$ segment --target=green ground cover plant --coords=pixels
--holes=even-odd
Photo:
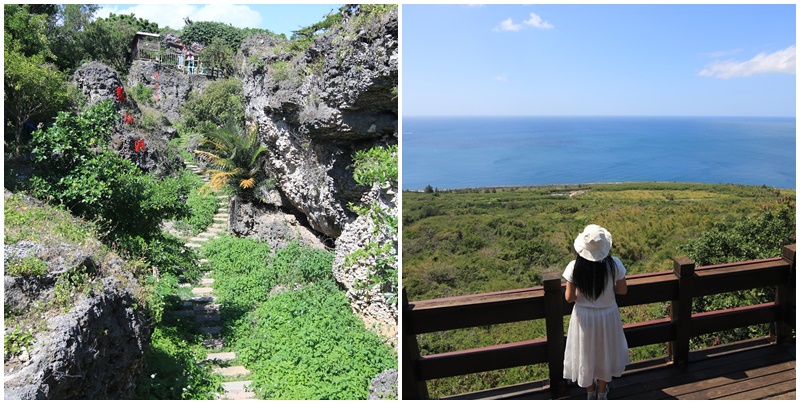
[[[215,289],[225,321],[223,335],[235,348],[240,362],[253,372],[253,388],[260,399],[366,399],[369,382],[374,375],[397,365],[396,355],[376,334],[365,329],[362,321],[352,314],[347,297],[337,286],[331,272],[333,253],[292,243],[285,248],[271,252],[266,244],[251,239],[223,236],[206,244],[203,254],[207,258],[215,280]]]
[[[575,254],[572,248],[574,238],[587,224],[596,223],[608,228],[614,236],[613,254],[619,256],[631,274],[671,271],[673,258],[688,256],[701,265],[778,256],[783,245],[795,243],[795,191],[755,186],[666,183],[626,183],[602,185],[547,187],[512,187],[445,191],[430,189],[426,192],[403,192],[403,284],[410,301],[538,286],[544,272],[561,272]],[[420,350],[426,354],[491,345],[545,336],[543,322],[525,322],[422,335],[418,337]],[[433,397],[546,378],[546,367],[527,367],[431,381],[427,385]],[[737,294],[713,296],[695,301],[696,311],[750,304],[770,299],[768,291],[755,290]],[[631,323],[666,317],[667,302],[622,308],[623,323]],[[707,336],[693,340],[693,348],[763,334],[763,328],[753,327],[721,335]],[[632,349],[632,361],[663,356],[666,350],[662,344]]]

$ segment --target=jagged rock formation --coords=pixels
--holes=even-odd
[[[115,90],[123,85],[116,71],[102,63],[94,61],[84,63],[81,67],[77,69],[73,75],[73,80],[77,87],[87,98],[87,106],[91,106],[107,100],[115,101],[116,97]]]
[[[126,125],[121,118],[111,137],[110,146],[121,157],[131,160],[144,171],[162,177],[175,174],[183,167],[182,158],[174,151],[170,151],[167,143],[174,129],[160,131],[145,130],[135,125]],[[127,90],[125,102],[120,102],[117,98],[116,89],[123,86],[116,71],[99,62],[87,62],[77,69],[73,76],[74,83],[86,98],[89,106],[105,101],[116,102],[124,112],[131,115],[136,122],[142,119],[142,111]],[[136,140],[144,140],[146,148],[137,150],[135,146]],[[132,75],[135,70],[138,74],[147,69],[139,68],[136,62],[131,70]],[[184,100],[180,100],[180,106]]]
[[[140,83],[144,86],[153,89],[153,107],[163,113],[170,123],[174,123],[181,119],[180,109],[188,100],[190,95],[194,92],[201,92],[209,82],[205,75],[189,75],[170,66],[166,66],[150,61],[137,60],[133,62],[127,78],[127,87],[133,88]]]
[[[7,270],[4,278],[6,319],[5,327],[6,359],[4,365],[4,399],[123,399],[132,397],[135,387],[134,382],[144,368],[145,362],[144,354],[152,331],[137,295],[140,288],[125,262],[113,253],[104,251],[97,240],[88,240],[79,244],[63,242],[50,243],[21,241],[5,246],[4,267],[9,268],[9,261],[33,256],[45,263],[46,267],[40,275],[10,275]],[[30,334],[34,342],[9,358],[8,344],[13,343],[9,336],[21,331],[18,327]],[[75,282],[75,288],[64,289],[65,283]]]
[[[278,192],[273,190],[269,193],[274,196],[269,201],[273,203],[259,204],[243,201],[238,198],[232,198],[230,209],[229,232],[240,237],[249,237],[266,242],[272,251],[282,249],[288,246],[292,240],[300,240],[302,244],[317,248],[326,248],[320,240],[320,236],[308,227],[303,215],[297,215],[282,210],[283,205]]]
[[[354,284],[369,269],[364,262],[353,267],[343,267],[343,257],[363,246],[371,233],[371,224],[367,218],[360,218],[349,209],[349,204],[368,204],[380,195],[355,183],[350,167],[355,150],[397,144],[397,108],[398,36],[397,9],[380,14],[352,16],[346,23],[319,36],[308,49],[298,54],[287,51],[285,42],[267,35],[256,35],[245,40],[238,55],[248,116],[257,127],[260,141],[269,148],[266,168],[286,201],[305,215],[310,226],[318,232],[336,239],[338,266],[334,271],[338,280],[348,288],[355,309],[386,323],[396,323],[396,308],[371,292],[359,290]],[[395,206],[395,194],[384,194],[386,206]]]

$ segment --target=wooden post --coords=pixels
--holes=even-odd
[[[562,304],[564,300],[563,290],[561,284],[561,277],[559,273],[546,273],[543,278],[547,341],[550,386],[551,398],[557,398],[563,396],[566,390],[566,382],[563,378],[564,364],[563,366],[565,348],[563,323]]]
[[[796,326],[796,263],[795,259],[796,253],[796,245],[788,245],[783,247],[782,254],[782,258],[790,264],[789,277],[787,283],[777,286],[776,291],[776,302],[779,312],[779,318],[775,325],[775,334],[772,339],[778,343],[783,343],[792,339],[792,331]]]
[[[402,308],[403,312],[402,335],[402,346],[403,350],[402,355],[403,366],[402,371],[402,399],[407,400],[429,399],[426,383],[425,381],[417,381],[416,372],[416,365],[420,355],[412,320],[409,314],[410,308],[405,288],[402,288]]]
[[[678,300],[671,301],[670,312],[670,317],[672,326],[675,331],[675,340],[671,341],[669,349],[670,359],[674,365],[685,367],[688,361],[689,347],[689,341],[691,334],[692,296],[694,286],[695,270],[695,263],[687,257],[674,259],[674,267],[673,271],[678,280]]]

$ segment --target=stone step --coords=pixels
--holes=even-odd
[[[173,311],[173,315],[174,314],[181,317],[186,317],[195,316],[196,312],[193,310],[187,309],[183,309],[185,310],[179,310]]]
[[[205,237],[201,237],[197,236],[189,239],[190,242],[195,243],[204,243],[208,241],[209,239]]]
[[[207,303],[205,304],[201,304],[193,305],[192,309],[194,312],[211,314],[212,313],[219,313],[220,308],[220,304]]]
[[[207,278],[203,277],[205,278],[201,278],[200,283],[202,285],[210,285],[214,283],[214,279],[212,278]]]
[[[219,368],[214,368],[213,373],[219,374],[223,376],[233,377],[249,375],[250,371],[243,366],[233,366],[229,367]]]
[[[201,327],[200,326],[199,331],[204,334],[209,334],[213,336],[214,337],[218,336],[218,335],[222,328],[221,326],[207,326],[205,327]]]
[[[205,264],[209,262],[208,259],[202,258],[198,260],[200,264]]]
[[[206,230],[206,231],[197,235],[196,237],[203,238],[207,239],[206,240],[218,237],[219,230],[217,231],[212,232],[208,231],[209,229]]]
[[[187,242],[189,243],[184,244],[185,247],[192,248],[199,248],[203,245],[192,242]]]
[[[255,400],[256,398],[255,394],[256,393],[247,391],[248,392],[234,393],[227,393],[222,396],[221,399],[226,400]]]
[[[192,289],[192,293],[196,296],[204,296],[213,292],[213,288],[209,287],[196,287]]]
[[[195,320],[200,323],[205,324],[210,324],[208,323],[217,324],[220,322],[220,315],[217,313],[213,314],[198,314],[195,316]]]
[[[203,340],[202,345],[207,348],[212,349],[220,349],[224,347],[225,343],[225,342],[224,338],[211,338]]]
[[[208,353],[206,359],[212,361],[226,361],[235,360],[236,358],[236,353],[234,352],[218,352],[216,353]]]
[[[226,394],[227,395],[234,394],[238,394],[247,392],[247,388],[251,385],[251,381],[240,381],[236,382],[226,382],[222,383],[223,388]]]
[[[210,303],[215,301],[215,297],[213,296],[195,296],[188,301],[192,303],[193,304],[197,304]]]

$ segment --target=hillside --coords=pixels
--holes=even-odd
[[[26,370],[25,376],[5,378],[6,398],[95,399],[214,399],[219,398],[356,399],[396,397],[397,261],[397,7],[377,5],[348,5],[288,38],[263,29],[244,29],[209,21],[190,22],[178,32],[129,15],[93,18],[97,5],[5,5],[5,40],[6,139],[5,170],[6,206],[6,291],[6,374],[53,362],[48,371]],[[67,244],[48,234],[65,230],[60,220],[72,220],[93,236],[91,256],[83,254],[84,244]],[[110,327],[114,317],[75,314],[82,295],[111,305],[121,325]],[[80,326],[51,323],[51,296]],[[51,342],[41,336],[63,325],[88,333]],[[35,211],[33,222],[18,199],[57,213]],[[45,309],[31,311],[40,318],[28,318],[30,305],[37,299],[48,302]],[[109,328],[129,331],[123,342]],[[95,347],[82,347],[102,333]],[[287,322],[259,320],[276,315]],[[246,374],[231,372],[246,365]],[[286,305],[303,309],[286,312]]]
[[[403,286],[410,301],[522,288],[541,285],[541,274],[546,271],[561,271],[574,256],[572,245],[574,238],[587,224],[596,223],[608,228],[614,236],[613,254],[619,256],[631,274],[672,270],[672,258],[688,256],[701,265],[778,256],[782,245],[795,243],[795,190],[781,190],[768,187],[671,183],[628,183],[583,186],[495,188],[403,193]],[[471,348],[544,336],[544,324],[529,322],[438,333],[418,337],[420,349],[424,354]],[[441,379],[428,383],[432,396],[450,395],[463,390],[475,390],[547,377],[544,368],[532,366],[457,378]],[[666,306],[656,304],[623,309],[623,322],[637,322],[666,316]],[[726,304],[725,299],[761,299],[764,292],[754,291],[740,296],[705,299],[696,303],[695,311],[703,311]],[[692,340],[695,347],[765,332],[761,329],[745,329],[728,336],[706,336]],[[632,350],[632,360],[663,356],[664,346],[649,346]]]

